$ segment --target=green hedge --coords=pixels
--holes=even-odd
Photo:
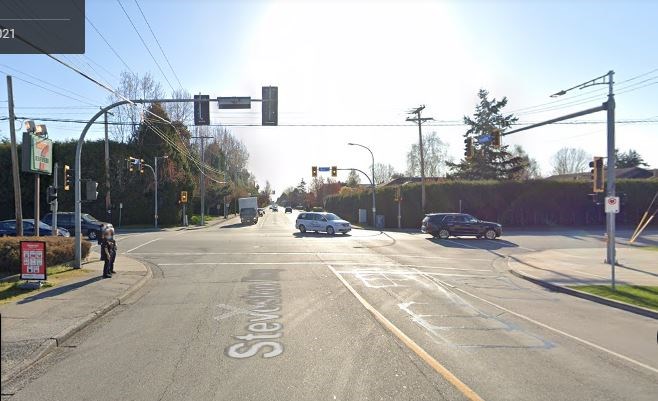
[[[47,266],[52,266],[74,260],[75,255],[74,244],[74,238],[56,237],[8,237],[0,238],[0,273],[5,275],[20,274],[20,240],[32,240],[44,241],[46,244],[46,262]],[[87,258],[91,247],[91,243],[87,241],[82,241],[82,257]]]
[[[426,185],[426,212],[459,212],[461,199],[461,210],[484,220],[496,221],[508,226],[549,226],[553,225],[570,226],[602,225],[606,222],[602,205],[595,205],[587,195],[591,192],[591,184],[586,182],[539,180],[527,181],[450,181]],[[658,180],[620,180],[617,184],[617,194],[625,194],[620,213],[617,217],[618,224],[637,224],[652,198],[658,190]],[[366,190],[355,194],[337,195],[330,196],[325,199],[325,209],[335,213],[352,222],[358,222],[358,208],[368,210],[368,224],[372,224],[372,193]],[[418,228],[423,217],[421,209],[421,188],[419,183],[401,186],[402,199],[401,206],[402,226],[406,228]],[[377,213],[385,216],[385,227],[397,227],[398,204],[394,200],[396,187],[380,187],[376,192]],[[658,225],[658,221],[653,221],[652,226]]]

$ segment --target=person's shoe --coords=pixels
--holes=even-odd
[[[115,274],[117,273],[113,270],[112,269],[111,274]]]
[[[103,278],[112,278],[111,274],[106,274],[108,275],[103,275]]]

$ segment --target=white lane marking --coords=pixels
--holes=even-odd
[[[495,303],[487,300],[460,288],[454,286],[439,280],[442,284],[447,285],[453,289],[486,303],[499,309],[539,326],[569,338],[593,348],[606,353],[658,374],[658,368],[656,368],[616,352],[594,343],[563,331],[519,313],[513,311]]]
[[[124,252],[124,254],[129,253],[144,246],[154,242],[160,239],[161,238],[157,238],[152,240],[151,240],[144,243],[131,249]]]
[[[366,253],[346,253],[324,252],[204,252],[204,255],[281,255],[285,256],[290,255],[325,255],[348,256],[366,256],[389,257],[403,257],[423,259],[427,259],[454,260],[454,258],[438,256],[426,256],[406,254],[376,254],[374,255]],[[198,256],[199,252],[139,252],[134,255],[143,255],[184,256]],[[480,258],[468,258],[469,261],[489,261],[492,259]]]
[[[425,275],[434,276],[465,277],[484,277],[480,275],[470,275],[451,273],[443,273],[421,272],[398,271],[376,270],[353,270],[351,271],[336,271],[341,274],[366,275],[402,275],[409,276],[418,275],[423,276]],[[496,276],[491,276],[492,279]]]

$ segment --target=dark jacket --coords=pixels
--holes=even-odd
[[[104,238],[101,241],[101,260],[110,260],[112,256],[112,255],[116,253],[116,243],[114,239],[110,239]]]

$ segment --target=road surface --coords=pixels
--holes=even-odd
[[[138,295],[71,339],[3,391],[3,400],[20,401],[53,400],[550,400],[655,400],[658,393],[658,321],[546,290],[508,274],[506,255],[551,248],[600,247],[604,256],[603,242],[587,233],[523,233],[496,240],[454,239],[439,241],[422,234],[355,230],[349,236],[294,232],[294,215],[269,212],[254,226],[231,225],[198,230],[124,235],[119,242],[119,251],[149,263],[155,277]]]

